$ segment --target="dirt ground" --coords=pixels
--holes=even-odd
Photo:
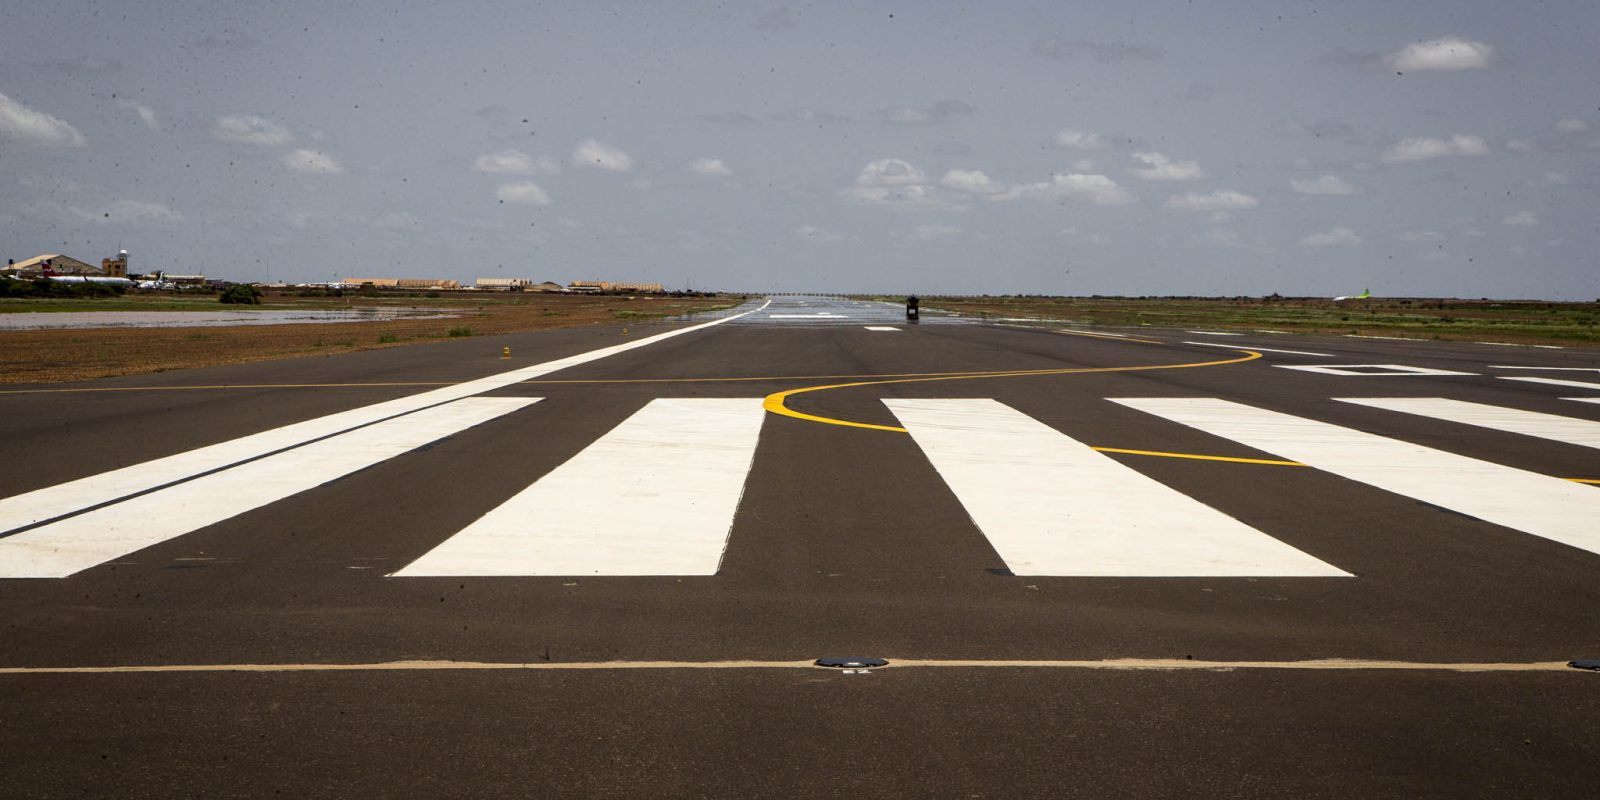
[[[624,326],[736,305],[738,297],[683,298],[576,295],[447,295],[439,297],[388,297],[310,298],[269,295],[262,306],[208,306],[215,309],[248,308],[299,310],[369,306],[414,308],[458,314],[452,318],[224,327],[148,328],[0,331],[0,384],[48,383],[400,346],[455,336],[477,336],[594,325]],[[141,298],[132,295],[116,300],[117,310],[136,310]],[[150,296],[150,310],[165,310],[171,300]],[[93,301],[71,310],[96,310]]]

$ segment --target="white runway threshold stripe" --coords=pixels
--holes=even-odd
[[[0,578],[61,578],[319,486],[443,438],[533,404],[539,398],[468,398],[395,418],[21,532],[0,539]]]
[[[1012,572],[1024,576],[1204,577],[1209,576],[1350,576],[1345,572],[1302,552],[1161,483],[1001,403],[987,399],[885,399],[886,404],[912,436]]]
[[[1567,387],[1587,389],[1600,391],[1600,383],[1540,377],[1499,376],[1501,380],[1515,381],[1529,383]]]
[[[1111,401],[1371,486],[1595,553],[1600,551],[1600,491],[1584,485],[1347,428],[1214,398],[1124,398]]]
[[[457,384],[304,421],[10,497],[0,499],[0,533],[54,519],[332,435],[433,406],[498,389],[719,324],[760,311],[770,305],[770,300],[759,308],[747,312]]]
[[[760,398],[732,399],[656,399],[587,448],[398,572],[392,577],[461,576],[680,576],[716,574],[752,462],[765,412]]]
[[[1334,398],[1342,402],[1439,419],[1461,424],[1514,433],[1593,448],[1600,448],[1600,422],[1551,414],[1441,398],[1404,397],[1400,398]]]

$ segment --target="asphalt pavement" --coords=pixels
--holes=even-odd
[[[15,386],[0,394],[0,615],[0,795],[21,797],[780,796],[857,793],[891,797],[1477,797],[1583,795],[1600,791],[1599,674],[1566,666],[1600,652],[1600,351],[1252,332],[1092,328],[925,313],[915,325],[893,304],[792,296],[757,300],[723,317],[456,340],[404,348],[49,386]],[[887,667],[844,671],[807,665],[827,655],[884,657]]]

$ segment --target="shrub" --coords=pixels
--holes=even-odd
[[[219,299],[222,304],[260,304],[261,292],[255,287],[248,284],[235,284],[223,291]]]
[[[470,327],[464,326],[456,326],[448,329],[447,334],[448,337],[469,337],[474,335]]]

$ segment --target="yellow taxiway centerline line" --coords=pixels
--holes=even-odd
[[[1300,462],[1285,460],[1262,459],[1195,454],[1102,447],[1090,447],[1099,452],[1170,458],[1280,466],[1303,467],[1308,466]]]
[[[905,433],[902,427],[855,422],[807,414],[790,409],[781,402],[791,395],[815,391],[892,383],[1122,371],[1172,369],[1240,363],[1262,357],[1259,353],[1239,347],[1239,352],[1252,354],[1246,358],[1186,364],[1127,367],[989,372],[895,373],[864,375],[751,376],[702,378],[530,380],[521,383],[571,385],[730,382],[762,382],[848,378],[865,378],[870,380],[796,389],[769,395],[764,401],[764,408],[770,412],[814,422],[875,430]],[[337,388],[357,388],[454,385],[450,382],[418,382],[254,384],[240,384],[72,388],[52,389],[0,390],[1,395],[256,389]],[[1105,447],[1091,447],[1099,452],[1156,457],[1277,466],[1307,466],[1301,462]],[[1600,478],[1567,477],[1562,480],[1591,485],[1600,485]],[[1154,344],[1162,342],[1118,337],[1114,340]],[[1064,334],[1095,336],[1090,334],[1068,331],[1055,331]],[[783,410],[774,410],[774,398],[783,397],[776,402]]]
[[[866,386],[939,381],[1100,373],[1164,370],[1226,365],[1246,362],[1262,358],[1262,354],[1241,348],[1239,352],[1247,353],[1244,357],[1211,361],[1156,365],[1094,368],[1079,368],[971,373],[931,377],[918,377],[865,381],[798,388],[770,394],[764,399],[763,406],[768,412],[813,422],[865,429],[905,433],[905,428],[857,422],[808,414],[788,408],[786,402],[788,398],[798,394]]]

